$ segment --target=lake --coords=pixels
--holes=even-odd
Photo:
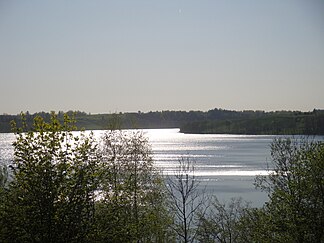
[[[179,133],[179,129],[150,129],[144,131],[151,143],[156,165],[162,168],[163,173],[172,173],[176,168],[179,159],[183,157],[191,159],[195,164],[195,174],[201,181],[201,186],[206,188],[207,193],[215,195],[222,201],[227,201],[234,197],[242,197],[243,199],[251,202],[253,206],[261,206],[267,199],[267,195],[263,192],[256,190],[253,184],[255,176],[259,174],[267,174],[267,167],[270,160],[270,144],[275,136],[226,135],[208,134],[187,134]]]
[[[268,199],[265,193],[255,189],[253,184],[255,176],[260,174],[264,175],[267,174],[267,169],[271,162],[270,149],[270,145],[275,136],[251,135],[229,135],[207,134],[184,134],[179,132],[179,129],[144,129],[143,132],[147,136],[152,148],[153,156],[156,166],[162,170],[164,174],[172,174],[176,168],[179,159],[183,157],[194,161],[195,165],[195,175],[201,182],[201,188],[206,188],[206,192],[217,196],[222,201],[227,201],[233,197],[242,197],[243,199],[251,202],[253,206],[261,206]],[[14,135],[10,133],[2,133],[0,136],[0,162],[9,164],[12,158],[13,150],[11,144],[14,140]],[[94,134],[99,137],[103,131],[94,131]],[[323,135],[316,139],[324,140]]]

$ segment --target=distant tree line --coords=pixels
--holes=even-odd
[[[244,112],[241,116],[230,118],[213,119],[202,121],[190,122],[181,126],[181,132],[188,133],[202,133],[209,134],[207,133],[224,134],[253,134],[260,135],[264,134],[271,135],[324,135],[324,111],[319,111],[315,110],[312,112],[284,112],[262,113],[248,113],[244,115]]]
[[[206,112],[198,111],[164,111],[128,113],[110,114],[90,114],[79,111],[70,111],[66,113],[70,115],[74,114],[76,121],[76,126],[81,129],[93,130],[106,129],[110,121],[118,114],[120,121],[120,127],[124,129],[131,128],[180,128],[183,133],[207,133],[250,134],[281,134],[320,135],[324,135],[324,110],[315,110],[310,112],[290,111],[278,111],[274,112],[254,111],[235,111],[219,109],[214,109]],[[0,115],[0,132],[11,132],[10,121],[14,120],[20,126],[20,115]],[[46,121],[50,120],[50,113],[42,112],[31,114],[27,112],[26,117],[27,126],[31,128],[33,121],[36,116],[40,116]],[[63,122],[63,116],[64,112],[60,111],[57,115],[59,120]]]
[[[324,242],[324,143],[305,140],[275,139],[271,146],[272,162],[268,176],[258,176],[255,182],[257,187],[268,193],[269,201],[261,208],[253,208],[240,199],[233,199],[227,203],[222,203],[215,198],[209,198],[201,194],[198,189],[199,181],[194,175],[195,166],[190,159],[180,159],[178,169],[174,176],[163,177],[154,165],[148,141],[140,131],[126,132],[121,130],[117,119],[100,138],[96,138],[91,134],[87,135],[82,132],[78,135],[71,132],[76,129],[73,118],[63,113],[63,122],[59,120],[57,114],[51,113],[48,123],[40,116],[35,117],[32,128],[27,128],[27,117],[23,117],[21,127],[13,122],[16,139],[14,143],[14,159],[9,167],[5,165],[0,166],[0,242],[155,242],[306,242]]]

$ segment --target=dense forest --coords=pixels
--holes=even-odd
[[[277,111],[273,112],[257,111],[235,111],[219,109],[214,109],[206,112],[200,111],[164,111],[128,113],[108,114],[90,114],[78,111],[70,111],[66,113],[70,115],[74,114],[78,128],[89,130],[107,129],[112,120],[118,118],[121,122],[121,128],[180,128],[181,132],[188,133],[211,133],[234,134],[270,134],[279,135],[283,134],[318,135],[324,135],[324,111],[315,109],[311,112],[289,111]],[[15,121],[18,125],[22,125],[20,115],[6,115],[4,114],[0,116],[0,132],[11,132],[11,121]],[[31,127],[33,121],[36,116],[40,116],[49,122],[50,117],[50,113],[42,112],[31,114],[28,111],[25,115],[28,127]],[[63,121],[63,112],[58,112],[58,120]]]
[[[151,150],[147,140],[140,131],[135,130],[130,133],[121,130],[117,121],[114,125],[115,130],[107,130],[98,141],[93,135],[82,132],[78,135],[72,132],[75,128],[73,119],[64,114],[62,123],[55,114],[51,114],[49,123],[39,116],[35,117],[32,129],[24,133],[26,123],[21,127],[13,123],[16,139],[13,144],[14,150],[14,158],[10,166],[0,165],[0,242],[8,243],[33,242],[65,243],[78,242],[90,243],[111,242],[251,242],[324,242],[324,193],[323,189],[324,155],[323,143],[304,140],[275,139],[271,145],[271,169],[268,176],[256,176],[255,185],[268,193],[269,200],[260,208],[253,208],[237,197],[226,203],[219,202],[216,197],[211,197],[198,189],[199,179],[194,173],[194,163],[188,158],[180,158],[178,168],[173,175],[162,175],[154,166]]]
[[[291,112],[287,111],[273,112],[256,112],[252,111],[240,112],[236,112],[231,116],[227,116],[225,115],[219,118],[216,117],[202,121],[196,121],[187,123],[181,126],[181,132],[188,133],[201,133],[232,134],[250,134],[289,135],[293,134],[296,135],[324,135],[324,111],[315,110],[312,112]]]

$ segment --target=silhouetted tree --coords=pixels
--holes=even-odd
[[[205,202],[205,198],[204,191],[199,191],[198,185],[200,184],[194,174],[195,167],[193,162],[188,158],[181,158],[177,169],[174,175],[169,175],[167,178],[167,188],[170,200],[170,208],[174,215],[174,220],[173,229],[177,235],[177,239],[182,242],[194,242],[196,235],[197,224],[196,217],[199,210],[202,215],[206,207],[204,204]]]
[[[232,198],[230,202],[227,204],[220,203],[216,197],[214,197],[209,208],[208,207],[208,212],[202,214],[198,214],[199,223],[198,224],[197,237],[198,241],[206,243],[211,242],[227,243],[244,242],[249,242],[245,236],[246,232],[245,231],[246,225],[242,224],[242,218],[246,215],[249,208],[249,204],[243,202],[241,198]]]

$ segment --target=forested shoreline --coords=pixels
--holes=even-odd
[[[159,128],[179,128],[182,133],[205,133],[234,134],[246,134],[261,135],[265,134],[272,135],[290,135],[294,134],[303,135],[324,135],[324,111],[315,109],[309,112],[291,111],[276,111],[272,112],[258,111],[237,111],[218,109],[214,109],[206,112],[200,111],[164,111],[128,113],[100,114],[90,114],[79,111],[70,111],[66,113],[74,116],[76,121],[76,125],[79,129],[94,130],[107,129],[110,122],[118,117],[122,129],[138,128],[142,129]],[[19,125],[21,125],[20,115],[6,115],[4,114],[0,116],[0,132],[12,132],[10,122],[14,121]],[[27,126],[31,127],[35,117],[40,116],[46,121],[50,120],[50,113],[42,112],[31,114],[27,112],[25,115]],[[63,121],[63,112],[58,112],[58,120]]]
[[[259,135],[324,135],[324,112],[315,111],[310,113],[299,113],[297,112],[293,113],[289,112],[265,113],[259,116],[248,116],[240,118],[207,120],[205,121],[190,122],[185,124],[181,127],[180,131],[184,133],[216,134],[236,134]]]

